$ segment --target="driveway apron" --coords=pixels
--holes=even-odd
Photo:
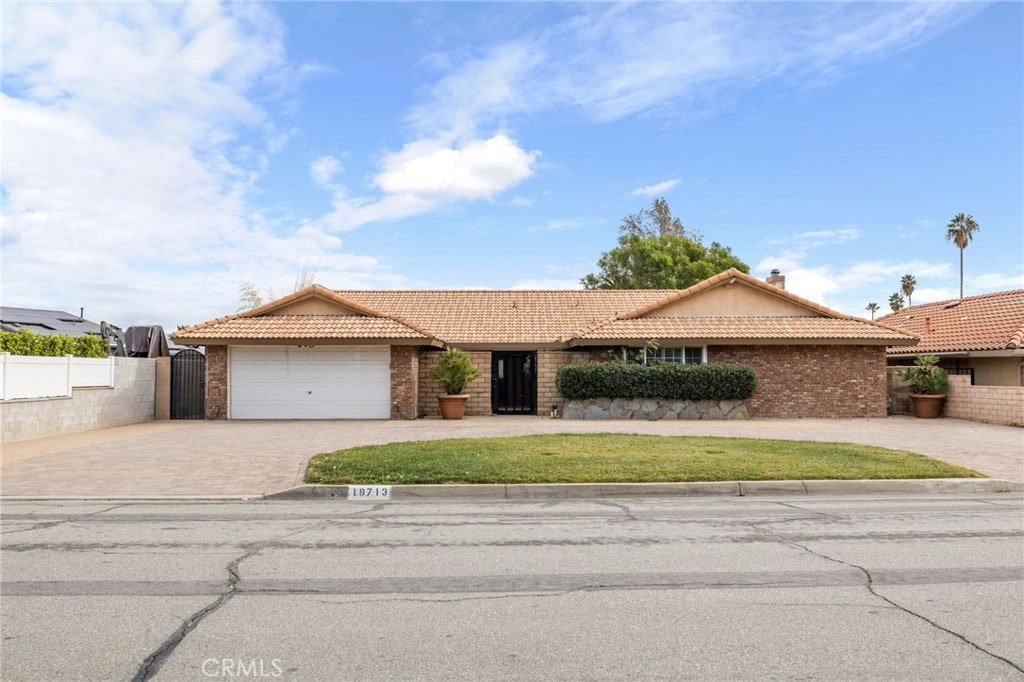
[[[604,432],[667,435],[700,435],[862,443],[916,452],[979,471],[995,478],[1024,481],[1024,429],[951,419],[921,420],[908,417],[833,420],[821,419],[720,421],[584,421],[502,416],[469,418],[457,422],[432,419],[409,421],[169,421],[153,422],[4,445],[0,470],[0,494],[6,497],[66,496],[73,497],[197,496],[230,497],[260,496],[301,484],[306,463],[316,453],[360,445],[460,437],[485,437],[567,432]]]

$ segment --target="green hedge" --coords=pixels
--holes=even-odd
[[[103,358],[108,356],[107,345],[99,336],[70,337],[66,335],[44,336],[23,329],[16,332],[0,332],[0,352],[6,352],[12,355],[27,356],[41,356],[58,357],[66,355],[87,358]]]
[[[564,399],[571,400],[601,398],[687,400],[742,400],[750,397],[756,388],[756,377],[753,369],[745,365],[731,364],[691,364],[661,363],[647,366],[623,362],[592,362],[566,365],[560,368],[556,376],[556,388]]]

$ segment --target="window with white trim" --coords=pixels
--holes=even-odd
[[[660,362],[666,362],[684,364],[703,364],[707,363],[706,346],[695,346],[693,347],[670,347],[648,348],[642,349],[638,359],[641,364],[650,364]],[[628,357],[628,349],[624,348],[623,354],[624,359]]]

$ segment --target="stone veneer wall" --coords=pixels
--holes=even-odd
[[[665,420],[689,420],[744,419],[750,417],[743,400],[731,400],[672,401],[648,399],[601,399],[570,401],[565,404],[563,416],[567,419],[612,419]]]
[[[767,345],[763,346],[709,346],[708,362],[737,363],[751,366],[757,374],[757,389],[746,402],[751,417],[812,418],[886,417],[886,359],[884,346],[830,345]]]
[[[969,376],[955,376],[949,376],[949,385],[944,412],[945,416],[975,421],[1009,425],[1024,425],[1024,387],[971,385]]]
[[[466,387],[466,393],[470,395],[465,412],[466,416],[482,416],[492,414],[491,403],[491,351],[467,351],[471,360],[480,372],[480,376]],[[419,416],[440,417],[437,396],[445,393],[440,383],[432,375],[440,359],[440,352],[435,350],[423,350],[419,357]]]
[[[71,397],[1,401],[0,406],[0,421],[2,425],[2,442],[7,443],[151,421],[154,417],[156,385],[156,360],[147,358],[115,358],[114,388],[73,388]]]
[[[227,369],[228,347],[216,345],[206,347],[206,354],[205,377],[206,381],[205,396],[205,418],[212,420],[228,418],[228,390]]]
[[[390,361],[391,402],[391,419],[417,419],[419,388],[419,366],[420,350],[414,346],[391,346]]]

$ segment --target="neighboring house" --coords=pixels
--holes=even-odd
[[[912,348],[901,346],[890,347],[887,352],[889,365],[909,365],[918,354],[938,355],[941,360],[940,364],[953,374],[969,374],[972,378],[971,384],[993,386],[1024,386],[1024,288],[912,306],[882,317],[878,321],[887,326],[904,330],[921,338],[919,344]]]
[[[100,325],[83,318],[81,314],[77,315],[62,311],[26,308],[0,307],[0,331],[15,332],[24,329],[43,336],[64,335],[75,337],[90,335],[100,336]]]
[[[916,343],[916,337],[859,318],[849,317],[786,291],[783,277],[774,274],[769,283],[730,269],[684,290],[558,290],[334,291],[315,285],[255,309],[185,328],[171,335],[177,343],[207,346],[207,418],[260,419],[410,418],[437,414],[436,395],[442,392],[432,375],[441,348],[452,345],[468,351],[482,376],[470,386],[467,414],[547,414],[552,405],[563,406],[554,386],[556,370],[566,363],[622,357],[628,349],[664,361],[744,363],[756,369],[758,386],[747,407],[754,417],[885,417],[885,347]]]

